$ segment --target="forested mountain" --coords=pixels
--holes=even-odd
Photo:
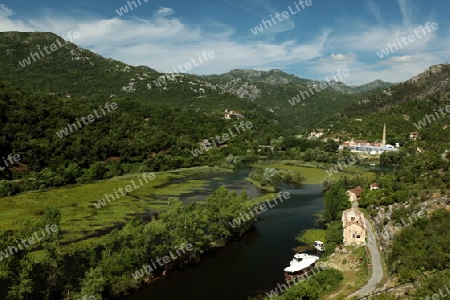
[[[334,80],[330,73],[329,82],[323,80],[321,84],[326,83],[325,89],[320,87],[321,81],[300,78],[277,69],[266,71],[234,69],[227,73],[219,75],[215,75],[201,76],[220,86],[226,87],[228,91],[245,94],[246,90],[250,90],[249,97],[257,103],[274,112],[274,117],[283,120],[290,120],[289,125],[297,130],[308,129],[316,125],[321,120],[333,114],[333,112],[344,109],[357,101],[362,96],[357,94],[361,94],[365,97],[378,90],[392,86],[392,84],[378,80],[359,86],[348,86],[341,82]],[[252,84],[247,84],[247,79]],[[339,79],[339,75],[335,78]]]
[[[374,80],[374,81],[358,86],[348,86],[344,84],[341,82],[336,83],[334,86],[335,86],[335,90],[350,94],[355,94],[378,90],[380,89],[384,89],[394,85],[394,84],[380,80]]]
[[[234,69],[224,74],[216,75],[208,75],[203,77],[211,79],[231,80],[240,78],[253,81],[254,82],[259,82],[276,85],[279,85],[291,83],[306,85],[315,81],[307,79],[300,78],[294,75],[286,73],[282,71],[277,69],[273,69],[268,71],[263,71],[247,69]]]
[[[147,67],[133,67],[114,60],[104,58],[70,43],[51,33],[26,33],[10,32],[0,34],[0,82],[0,129],[1,157],[7,157],[11,154],[20,155],[20,161],[0,173],[0,195],[14,194],[26,190],[100,179],[122,174],[126,165],[135,162],[141,164],[141,170],[165,170],[182,167],[226,164],[226,156],[232,155],[242,161],[252,154],[247,151],[284,135],[286,131],[273,116],[273,113],[244,98],[219,90],[210,83],[201,81],[196,76],[182,75],[174,77],[158,73]],[[223,136],[242,122],[251,122],[253,130],[244,131],[226,142],[228,147],[220,147],[194,155],[195,150],[202,149],[199,143],[205,139],[213,143],[215,135]],[[224,120],[224,109],[239,111],[240,115],[230,120]],[[101,117],[94,117],[94,121],[83,124],[82,117],[95,116],[94,110],[100,112]],[[117,110],[101,114],[107,103],[115,103]],[[50,47],[54,44],[57,50],[48,54],[43,45]]]
[[[253,110],[278,121],[293,131],[306,130],[323,118],[356,101],[357,97],[348,94],[356,91],[354,87],[348,87],[338,82],[330,83],[326,89],[316,91],[312,87],[317,81],[302,79],[275,69],[267,72],[248,70],[235,70],[223,75],[197,76],[186,74],[163,74],[145,66],[131,66],[115,60],[104,58],[63,39],[52,33],[1,32],[0,37],[0,81],[8,81],[26,91],[49,93],[59,96],[84,97],[124,97],[180,107],[187,107],[208,112],[222,112],[226,109],[233,110]],[[297,97],[302,92],[309,92],[303,99]],[[371,88],[360,86],[358,91],[365,91]],[[58,50],[52,51],[47,50],[53,45]],[[380,85],[368,85],[376,89]],[[301,101],[294,101],[295,97]]]
[[[240,78],[256,82],[260,82],[274,85],[297,84],[299,88],[307,89],[311,85],[320,83],[320,81],[301,78],[291,74],[288,74],[278,69],[274,69],[267,71],[263,71],[247,69],[245,70],[235,69],[225,73],[226,74],[202,76],[209,79],[231,80]],[[349,94],[361,93],[382,88],[387,88],[393,85],[392,83],[381,81],[383,80],[377,80],[358,86],[350,86],[343,84],[345,83],[335,81],[330,73],[329,79],[332,83],[328,88],[340,93]],[[338,74],[336,78],[340,79]],[[345,70],[341,70],[342,73]]]
[[[223,95],[202,83],[194,76],[185,75],[181,74],[175,77],[165,76],[148,67],[142,66],[134,67],[112,59],[107,59],[69,42],[65,43],[63,39],[52,33],[37,33],[1,32],[0,37],[0,62],[0,81],[8,81],[26,91],[49,93],[61,96],[68,94],[73,98],[88,97],[92,96],[108,98],[116,96],[144,100],[157,104],[169,104],[197,109],[204,109],[209,112],[216,111],[222,111],[227,108],[238,110],[247,109],[255,109],[256,106],[231,95]],[[53,43],[60,48],[47,55],[42,46],[49,46]],[[63,43],[65,47],[59,47],[57,40]],[[33,59],[30,54],[35,54]],[[23,61],[28,60],[29,64]]]
[[[322,121],[320,124],[329,135],[344,138],[363,138],[373,140],[381,139],[383,124],[386,122],[388,142],[393,143],[397,142],[404,143],[409,141],[409,133],[418,131],[423,138],[427,137],[438,141],[437,127],[441,128],[450,123],[449,113],[445,109],[450,103],[450,64],[439,64],[431,67],[408,81],[368,95],[361,95],[356,103]],[[440,107],[444,113],[439,112]],[[427,115],[435,115],[427,118]],[[423,123],[425,119],[427,124]]]
[[[63,98],[42,93],[25,92],[8,84],[0,83],[0,155],[7,158],[9,154],[18,154],[22,158],[18,164],[0,173],[0,179],[21,179],[32,178],[32,181],[3,182],[5,187],[1,195],[28,189],[101,179],[124,173],[119,163],[142,163],[145,170],[166,170],[176,168],[225,163],[225,158],[230,154],[245,159],[248,150],[283,135],[284,130],[274,121],[252,111],[242,111],[243,117],[230,120],[224,120],[222,113],[206,113],[187,108],[180,108],[136,99],[95,97],[77,98]],[[199,143],[205,139],[213,141],[217,135],[229,134],[231,129],[235,134],[225,142],[229,147],[218,147],[224,144],[224,139],[212,150],[194,156],[192,151],[201,148]],[[248,130],[236,132],[235,126],[242,126],[241,122],[250,122],[253,126]],[[80,120],[90,115],[98,115],[93,122],[84,123]],[[112,104],[118,109],[108,111],[106,106]]]

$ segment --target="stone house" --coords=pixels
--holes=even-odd
[[[344,246],[355,245],[364,245],[366,237],[366,227],[364,215],[356,208],[351,208],[344,211],[342,215],[343,233],[343,240]]]

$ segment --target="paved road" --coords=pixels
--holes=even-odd
[[[368,247],[371,255],[372,271],[372,275],[365,286],[348,297],[358,296],[361,297],[366,295],[372,293],[376,287],[377,284],[382,280],[383,276],[383,270],[380,253],[376,241],[375,232],[374,234],[373,228],[370,222],[366,219],[365,221],[367,230],[368,238]]]

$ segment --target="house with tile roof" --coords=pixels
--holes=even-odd
[[[359,245],[365,245],[366,233],[367,230],[364,215],[355,207],[351,208],[346,210],[342,214],[343,236],[343,242],[344,246]]]
[[[348,190],[347,193],[349,197],[349,201],[352,202],[359,201],[360,199],[361,194],[364,192],[364,188],[363,188],[359,186],[358,187]]]

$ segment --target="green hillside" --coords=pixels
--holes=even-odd
[[[415,125],[429,115],[435,114],[435,110],[443,109],[450,104],[450,87],[448,80],[450,73],[450,65],[443,64],[431,67],[423,73],[405,82],[379,92],[375,92],[369,95],[360,95],[358,101],[340,112],[334,114],[323,120],[320,124],[329,135],[344,138],[366,139],[374,141],[381,139],[383,124],[386,123],[387,129],[387,138],[389,143],[399,142],[404,143],[409,140],[409,133],[419,131],[423,139],[443,140],[437,133],[437,128],[441,128],[450,123],[450,113],[439,113],[435,121],[430,117],[431,122],[426,126],[419,128]]]
[[[314,81],[300,78],[277,70],[262,72],[250,70],[234,70],[224,75],[200,76],[185,74],[161,74],[148,67],[127,65],[121,62],[105,58],[71,43],[64,43],[63,39],[52,33],[36,33],[0,32],[0,81],[8,81],[26,91],[49,93],[59,96],[84,97],[118,97],[188,108],[208,112],[222,112],[226,109],[253,111],[280,122],[287,129],[293,132],[310,128],[323,118],[355,102],[357,98],[353,95],[341,92],[342,86],[337,89],[333,85],[319,92],[314,92],[299,104],[291,105],[288,101],[302,92],[308,91]],[[43,50],[43,46],[58,45],[58,40],[66,46],[48,54]],[[27,59],[30,64],[24,63]]]

